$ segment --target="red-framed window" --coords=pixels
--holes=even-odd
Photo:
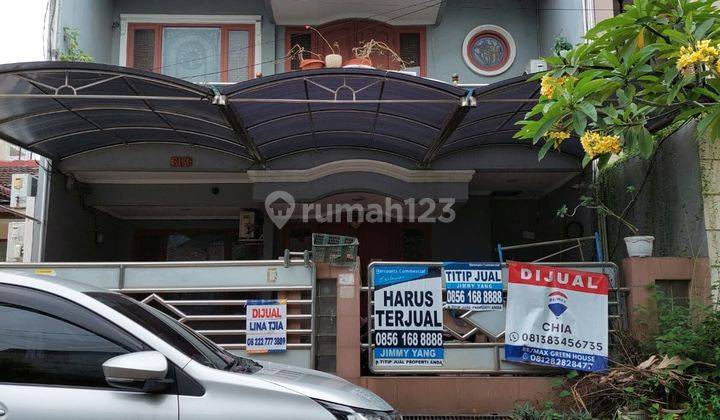
[[[127,48],[127,66],[164,74],[195,82],[237,82],[255,77],[255,25],[239,24],[173,24],[133,23],[128,25]]]
[[[331,44],[337,43],[339,52],[345,60],[353,57],[352,48],[372,39],[386,43],[406,61],[411,63],[410,68],[416,68],[421,76],[426,76],[426,28],[421,26],[392,26],[379,22],[363,20],[351,20],[334,22],[316,27]],[[287,27],[285,33],[285,51],[289,51],[294,45],[300,45],[318,54],[324,55],[331,52],[324,41],[318,37],[316,33],[303,27]],[[387,54],[380,56],[370,56],[376,68],[399,70],[399,65],[392,61]],[[299,69],[299,63],[296,59],[286,61],[285,66],[287,71]]]

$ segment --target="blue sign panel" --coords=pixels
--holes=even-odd
[[[446,304],[449,309],[456,309],[478,311],[484,311],[503,310],[503,286],[501,266],[499,263],[462,263],[450,262],[443,265],[443,270],[445,278],[446,294]]]

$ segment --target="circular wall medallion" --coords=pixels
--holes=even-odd
[[[463,57],[466,63],[474,72],[486,76],[494,76],[505,72],[512,64],[515,58],[516,52],[516,47],[513,39],[509,32],[499,26],[491,25],[482,25],[475,28],[468,33],[463,43],[462,51]]]

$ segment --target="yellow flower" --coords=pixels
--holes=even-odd
[[[622,148],[619,136],[613,135],[601,135],[600,133],[591,131],[586,131],[581,138],[581,144],[586,154],[592,158],[597,155],[609,153],[617,154],[621,152]]]
[[[547,133],[547,137],[552,140],[557,140],[561,141],[566,139],[570,137],[570,133],[566,131],[551,131]]]
[[[716,46],[710,45],[711,40],[700,40],[693,46],[682,46],[680,49],[680,53],[676,65],[677,69],[683,71],[689,71],[688,67],[695,64],[708,64],[717,60],[720,53],[720,51]]]
[[[550,74],[545,74],[541,80],[541,91],[540,89],[541,96],[548,98],[552,98],[556,88],[563,85],[569,78],[568,76],[564,76],[556,78],[549,75]]]
[[[540,90],[541,95],[546,97],[551,98],[554,92],[555,86],[555,80],[557,80],[548,74],[545,74],[541,80],[541,92]]]

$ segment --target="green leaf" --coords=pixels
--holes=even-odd
[[[571,394],[569,390],[564,390],[560,392],[559,395],[560,398],[566,398],[570,396]]]
[[[587,123],[587,118],[583,112],[579,111],[574,111],[572,115],[573,127],[574,130],[578,135],[582,135],[585,131]]]
[[[538,140],[543,137],[546,133],[557,121],[562,115],[558,112],[552,114],[547,114],[541,119],[541,123],[535,132],[532,138],[533,140],[533,144],[537,143]]]
[[[588,102],[582,102],[578,104],[577,103],[577,107],[586,115],[593,121],[597,121],[597,112],[596,107],[592,104]]]
[[[538,153],[538,161],[542,160],[551,148],[553,146],[554,142],[548,139],[547,139],[541,148]]]
[[[572,370],[568,372],[566,376],[568,379],[572,379],[578,376],[578,372],[576,370]]]
[[[700,121],[697,126],[697,131],[702,135],[704,135],[710,126],[720,115],[720,108],[716,107],[713,111],[703,118]]]
[[[643,157],[648,158],[652,155],[654,143],[653,145],[653,137],[647,130],[643,128],[638,134],[638,144],[640,153]]]
[[[711,17],[706,20],[699,25],[698,25],[693,34],[694,37],[699,40],[699,39],[703,39],[705,35],[712,25],[715,19]]]
[[[588,154],[584,155],[582,162],[582,167],[584,168],[594,159],[589,156],[590,155],[586,155]]]

